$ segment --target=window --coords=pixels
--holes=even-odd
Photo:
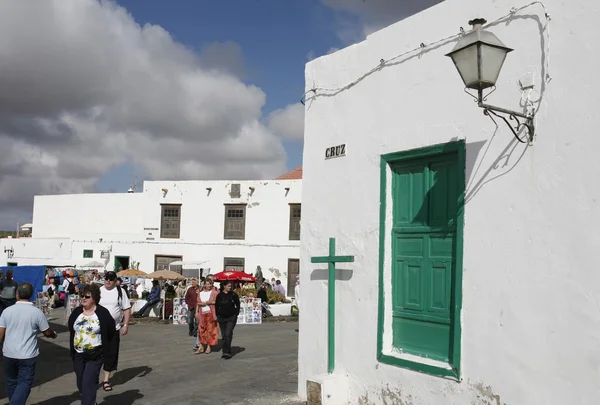
[[[174,238],[176,239],[180,237],[181,211],[181,205],[161,205],[161,238]]]
[[[237,239],[241,240],[245,239],[245,219],[246,205],[225,205],[225,224],[224,239]]]
[[[10,267],[14,267],[18,266],[18,263],[16,262],[7,262],[7,266]]]
[[[290,204],[289,232],[289,240],[300,240],[300,231],[301,209],[301,204]]]
[[[245,266],[245,258],[224,258],[224,271],[237,271],[244,272]]]
[[[182,261],[182,256],[173,256],[155,255],[155,271],[164,270],[171,270],[177,272],[181,274],[182,273],[181,266],[169,266],[170,263],[177,261]]]
[[[240,188],[240,184],[232,184],[231,186],[230,197],[235,198],[240,198],[241,194]]]
[[[299,274],[299,259],[288,259],[288,265],[287,288],[287,295],[291,297],[295,297],[295,289],[297,278]]]
[[[378,358],[382,362],[432,374],[460,378],[460,318],[462,282],[462,266],[463,202],[465,186],[464,141],[382,156],[380,247],[380,255],[385,258],[380,264],[380,280],[391,279],[391,284],[387,288],[380,284],[378,348]],[[427,364],[407,358],[404,354],[430,359]],[[385,330],[391,331],[391,339],[383,348],[383,335]],[[391,200],[392,205],[391,216],[386,217],[386,203]],[[391,175],[391,190],[386,190],[387,175]]]
[[[83,250],[83,258],[93,258],[93,250],[89,250],[85,249],[87,250]]]

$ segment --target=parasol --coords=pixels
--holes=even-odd
[[[255,277],[249,274],[243,272],[233,271],[225,271],[214,274],[215,281],[220,281],[228,280],[232,281],[249,282],[254,282],[256,281]]]
[[[123,277],[148,277],[147,273],[141,270],[131,269],[126,269],[128,270],[123,270],[117,273],[118,276]]]
[[[91,268],[101,268],[105,267],[105,263],[97,261],[94,260],[80,267]]]
[[[167,270],[161,270],[145,275],[149,278],[161,280],[183,280],[186,278],[185,277],[178,273],[173,271]]]

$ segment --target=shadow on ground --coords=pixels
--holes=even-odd
[[[123,385],[137,377],[143,377],[152,371],[152,368],[144,366],[139,367],[134,367],[117,372],[111,379],[113,387],[119,385]],[[138,389],[134,390],[129,390],[122,393],[107,396],[101,404],[110,405],[131,405],[137,400],[143,398],[143,396]],[[78,390],[69,395],[59,396],[34,404],[35,405],[61,405],[70,404],[75,401],[79,400],[80,396]],[[73,381],[73,385],[75,385],[75,381]]]
[[[45,338],[39,338],[39,344],[40,354],[37,361],[35,381],[32,387],[36,387],[54,380],[72,372],[73,370],[72,363],[68,349],[55,344]],[[4,373],[2,371],[0,379],[0,399],[7,398],[6,386],[6,382]],[[0,370],[3,370],[4,364],[0,355]],[[62,401],[62,405],[66,403]]]
[[[236,355],[241,353],[245,351],[246,350],[244,347],[232,346],[231,349],[231,353],[232,357],[235,357]]]
[[[132,390],[129,390],[119,394],[112,395],[105,397],[104,401],[99,404],[101,405],[132,405],[135,401],[140,399],[144,397],[137,388]]]

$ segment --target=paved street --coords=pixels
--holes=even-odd
[[[240,325],[235,328],[233,345],[238,353],[230,360],[223,360],[216,351],[208,355],[194,355],[192,351],[194,339],[187,335],[187,326],[152,324],[131,325],[128,336],[123,337],[119,371],[114,378],[114,391],[106,393],[99,388],[98,403],[106,405],[189,405],[193,404],[264,405],[286,404],[293,405],[303,404],[297,399],[297,323],[268,323],[260,325]],[[36,382],[28,404],[45,405],[67,405],[80,404],[68,351],[68,333],[65,327],[53,325],[61,335],[54,341],[40,339],[42,352],[37,367]],[[0,378],[0,404],[7,404],[3,372]]]

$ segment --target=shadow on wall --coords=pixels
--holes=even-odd
[[[467,181],[464,202],[466,206],[479,192],[486,184],[511,172],[523,158],[528,148],[527,144],[520,143],[513,137],[506,136],[507,144],[501,147],[501,138],[497,139],[498,127],[490,139],[491,140],[467,144],[466,152],[467,156],[467,168],[466,177]],[[496,156],[488,157],[488,152],[495,150],[501,149],[500,153]],[[485,148],[480,156],[480,151],[485,145]]]
[[[329,269],[316,269],[311,272],[310,279],[312,281],[328,281]],[[355,272],[351,269],[335,269],[335,280],[346,281],[352,280],[353,272]]]

